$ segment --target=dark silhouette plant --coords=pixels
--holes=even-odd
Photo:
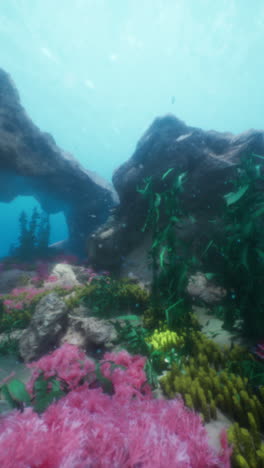
[[[50,230],[49,216],[44,211],[40,214],[37,208],[35,207],[30,218],[28,216],[25,211],[22,211],[19,218],[19,230],[20,232],[18,246],[10,248],[10,255],[22,261],[31,261],[37,258],[48,256],[48,249]]]

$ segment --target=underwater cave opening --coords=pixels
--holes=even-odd
[[[32,196],[17,196],[14,200],[8,203],[0,202],[1,235],[0,250],[0,258],[8,256],[12,246],[16,247],[18,243],[20,234],[20,225],[19,221],[22,211],[25,212],[29,221],[32,215],[34,209],[36,209],[40,215],[44,212],[40,204],[36,198]],[[60,212],[49,215],[50,232],[49,239],[49,245],[57,243],[61,241],[67,241],[69,236],[68,228],[64,214],[61,210]]]

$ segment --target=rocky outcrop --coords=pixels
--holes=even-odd
[[[90,261],[96,269],[107,269],[114,270],[121,265],[120,264],[124,247],[124,233],[127,232],[126,227],[126,223],[121,221],[118,216],[110,216],[105,224],[98,228],[95,233],[92,234],[87,243],[87,249],[88,257]]]
[[[97,356],[100,352],[102,355],[105,350],[109,350],[113,345],[113,341],[117,338],[117,334],[113,325],[106,320],[94,317],[84,316],[77,314],[73,315],[69,313],[69,322],[66,334],[61,339],[59,344],[61,345],[65,343],[65,342],[76,345],[90,353],[96,352]],[[85,311],[86,315],[87,311]]]
[[[41,356],[54,349],[60,337],[65,333],[67,325],[67,314],[68,310],[64,301],[55,293],[51,292],[40,300],[37,306],[28,328],[25,329],[19,341],[19,352],[22,358],[27,362],[40,358]]]
[[[87,307],[81,306],[70,311],[65,302],[60,298],[56,292],[51,292],[40,300],[31,319],[28,328],[14,336],[19,342],[19,353],[25,362],[36,360],[65,343],[73,344],[85,350],[88,354],[97,356],[101,355],[107,350],[111,350],[114,346],[114,341],[117,336],[114,326],[106,320],[88,315],[92,312]],[[4,340],[5,336],[0,336],[0,342]]]
[[[83,251],[84,245],[88,235],[106,220],[112,207],[117,203],[117,197],[111,185],[90,171],[86,170],[75,160],[73,156],[59,148],[51,135],[40,131],[32,122],[21,105],[18,93],[9,75],[0,68],[0,201],[8,203],[19,195],[30,195],[35,197],[39,202],[44,210],[49,213],[64,212],[69,229],[70,241],[70,247],[77,251]]]
[[[215,284],[211,281],[207,279],[206,275],[201,272],[197,272],[196,274],[190,276],[188,282],[187,286],[186,291],[194,301],[196,299],[203,301],[206,305],[212,305],[216,304],[220,302],[226,297],[227,291],[223,288]]]
[[[57,287],[69,287],[80,286],[87,281],[87,273],[85,276],[85,268],[64,263],[56,263],[50,270],[49,277],[53,277],[56,281],[49,281],[49,278],[44,281],[44,288],[49,288],[54,285]]]
[[[211,216],[215,216],[224,203],[222,197],[231,187],[228,182],[242,156],[253,152],[264,156],[264,131],[250,130],[241,134],[223,133],[211,130],[207,131],[197,128],[188,126],[173,115],[156,119],[140,140],[132,157],[115,171],[113,178],[113,184],[119,195],[120,203],[111,219],[105,226],[101,226],[89,242],[88,248],[93,264],[102,267],[122,270],[129,256],[133,258],[134,249],[145,243],[146,236],[141,229],[145,222],[148,208],[148,204],[138,192],[139,187],[144,187],[146,178],[152,176],[154,192],[159,192],[170,187],[176,175],[186,172],[187,176],[184,191],[181,196],[183,208],[195,215],[195,223],[183,223],[176,234],[191,242],[192,249],[201,248],[207,244],[210,237],[209,229],[214,228],[207,223]],[[173,169],[163,182],[161,177],[169,169]],[[133,268],[125,267],[126,270],[133,272]],[[146,248],[151,245],[151,239]]]

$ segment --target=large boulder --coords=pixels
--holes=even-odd
[[[227,291],[223,288],[215,284],[207,278],[205,274],[201,272],[196,272],[195,274],[190,276],[188,280],[188,285],[187,283],[186,291],[193,300],[199,300],[203,301],[206,305],[213,305],[218,303],[222,301],[226,297]]]
[[[106,220],[112,207],[117,203],[117,196],[110,184],[92,172],[85,169],[76,161],[72,155],[59,148],[51,135],[40,131],[30,119],[21,105],[18,92],[10,77],[4,70],[0,69],[0,201],[8,203],[20,195],[32,195],[38,200],[44,210],[49,213],[64,212],[69,229],[70,239],[70,246],[76,251],[83,251],[87,236],[96,228]]]
[[[19,341],[19,352],[24,361],[27,362],[38,359],[43,355],[55,348],[59,339],[66,332],[68,316],[67,318],[68,309],[64,301],[55,293],[51,291],[51,293],[43,297],[36,306],[36,309],[28,327],[23,333]]]
[[[28,328],[14,336],[19,342],[19,352],[24,361],[27,362],[38,359],[44,355],[65,343],[73,344],[81,348],[91,355],[98,355],[98,351],[102,355],[104,351],[113,349],[115,340],[117,336],[114,326],[107,320],[91,316],[91,311],[89,308],[82,306],[77,307],[70,311],[63,299],[59,297],[56,292],[50,292],[41,299],[37,305]],[[0,343],[7,337],[0,335]]]
[[[104,351],[112,348],[114,340],[117,338],[117,334],[113,325],[109,321],[95,317],[89,316],[84,316],[76,314],[69,314],[69,322],[67,331],[61,339],[59,344],[61,345],[66,342],[77,346],[85,350],[90,354],[95,352],[103,354]]]
[[[223,206],[223,195],[232,189],[229,180],[240,161],[242,156],[253,152],[264,156],[264,131],[250,130],[241,134],[223,133],[211,130],[207,131],[197,128],[188,126],[173,115],[168,115],[161,118],[157,118],[139,141],[135,151],[131,158],[117,169],[113,176],[113,184],[119,195],[120,204],[106,224],[99,229],[88,242],[88,251],[93,264],[102,267],[133,272],[133,266],[124,266],[129,259],[133,259],[135,250],[144,243],[147,251],[151,244],[151,237],[148,232],[148,242],[146,242],[146,233],[141,232],[146,219],[148,208],[148,203],[137,190],[144,187],[146,178],[152,177],[154,191],[159,192],[170,187],[175,179],[175,175],[187,172],[187,178],[181,198],[185,211],[193,213],[196,221],[191,222],[186,218],[178,228],[177,235],[189,241],[194,251],[202,248],[207,245],[213,225],[208,223],[209,219],[216,215]],[[163,181],[162,177],[169,169],[173,169]],[[141,260],[145,262],[146,255],[141,255]],[[260,159],[257,164],[262,164]]]
[[[86,281],[87,283],[87,274],[85,275],[85,267],[74,266],[66,263],[56,263],[50,270],[48,279],[44,281],[44,287],[49,288],[53,286],[60,287],[68,287],[70,288],[76,286],[80,286]],[[49,277],[50,278],[54,278],[54,280],[50,281]]]

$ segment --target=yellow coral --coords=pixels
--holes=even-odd
[[[181,367],[174,364],[169,372],[159,380],[164,392],[171,398],[180,393],[184,399],[186,406],[199,412],[207,423],[211,418],[217,418],[217,407],[236,421],[228,432],[228,440],[233,445],[232,464],[235,468],[264,468],[264,444],[261,444],[260,435],[264,428],[264,386],[260,387],[258,396],[252,391],[248,383],[248,379],[231,372],[226,365],[227,361],[237,362],[251,359],[246,349],[238,346],[223,349],[197,331],[191,331],[187,342],[192,344],[191,351],[191,356],[185,359]]]
[[[242,455],[238,454],[235,458],[235,460],[234,458],[237,467],[240,468],[251,468],[250,466]]]
[[[206,421],[215,416],[217,407],[230,416],[236,419],[242,425],[251,429],[255,428],[255,435],[264,428],[264,410],[262,401],[255,395],[250,390],[248,386],[248,379],[243,378],[225,369],[216,372],[217,365],[222,368],[223,355],[227,359],[227,349],[223,352],[216,344],[205,338],[198,332],[191,332],[194,345],[194,349],[192,357],[185,360],[182,369],[173,364],[171,371],[166,376],[166,386],[164,386],[165,381],[163,376],[160,381],[166,395],[175,395],[179,393],[185,398],[185,394],[191,394],[192,402],[195,411],[201,411]],[[235,347],[230,350],[232,356],[240,357],[242,352],[245,353],[244,349],[239,347]],[[190,406],[190,399],[185,400],[187,406]],[[249,421],[248,413],[252,414]],[[218,363],[214,362],[217,357]],[[213,364],[214,367],[208,367]]]
[[[264,444],[261,444],[260,440],[256,440],[255,435],[251,432],[235,423],[227,431],[229,443],[233,445],[233,451],[231,459],[232,461],[232,466],[239,468],[262,468],[264,459]]]
[[[178,349],[181,348],[184,343],[184,338],[182,335],[178,335],[177,333],[170,330],[161,331],[161,330],[156,329],[152,335],[148,338],[147,342],[151,344],[155,350],[169,351],[170,349],[174,348]]]

